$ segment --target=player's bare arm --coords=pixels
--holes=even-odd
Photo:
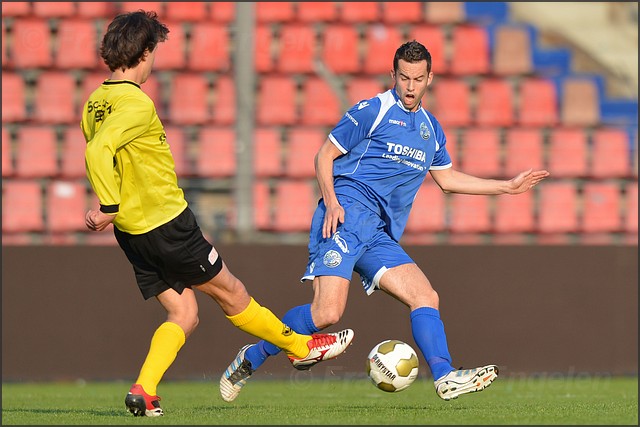
[[[452,193],[480,195],[519,194],[532,188],[549,175],[549,172],[545,170],[535,170],[530,169],[520,173],[515,177],[509,180],[488,179],[466,174],[453,168],[439,170],[431,170],[430,172],[434,180],[444,193]]]
[[[315,157],[315,165],[317,181],[319,186],[326,209],[323,227],[323,237],[328,238],[332,236],[337,229],[339,222],[344,223],[344,210],[338,201],[334,190],[333,179],[333,161],[342,154],[328,138],[321,147]]]

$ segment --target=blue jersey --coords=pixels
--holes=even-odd
[[[393,88],[370,99],[359,102],[347,111],[329,135],[329,139],[343,154],[334,161],[333,173],[335,194],[353,197],[378,214],[385,223],[389,235],[397,242],[402,235],[415,197],[430,169],[445,169],[451,167],[451,159],[446,149],[446,138],[440,125],[433,115],[421,107],[415,112],[409,112],[403,105]]]

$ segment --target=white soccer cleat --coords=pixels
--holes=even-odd
[[[296,369],[301,370],[308,370],[314,365],[322,361],[332,359],[343,353],[353,340],[354,335],[354,331],[350,329],[346,329],[337,333],[317,334],[313,334],[307,344],[310,350],[309,354],[303,358],[297,358],[292,356],[288,356],[289,360]]]
[[[455,399],[460,395],[483,390],[490,385],[498,377],[498,367],[495,365],[487,365],[482,367],[465,370],[455,370],[435,381],[436,392],[442,399],[447,400]]]
[[[234,400],[239,394],[242,388],[254,372],[249,361],[244,358],[246,350],[254,344],[249,344],[241,348],[236,357],[220,378],[220,393],[224,401],[230,402]]]

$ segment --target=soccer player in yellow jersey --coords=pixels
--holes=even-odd
[[[136,416],[163,416],[157,393],[157,386],[189,336],[198,324],[198,307],[194,289],[204,292],[216,301],[232,324],[250,334],[268,341],[285,350],[293,366],[299,369],[307,369],[313,364],[336,357],[344,351],[353,338],[353,331],[347,329],[337,333],[305,335],[295,333],[269,310],[256,302],[248,293],[243,283],[230,272],[214,247],[205,239],[177,181],[169,143],[152,101],[140,88],[150,75],[159,43],[167,40],[169,29],[159,21],[156,12],[138,11],[115,16],[102,40],[100,54],[112,73],[89,97],[84,106],[81,125],[86,141],[86,173],[100,204],[98,209],[88,211],[85,220],[89,230],[103,231],[112,223],[116,239],[132,265],[137,283],[145,300],[154,297],[166,310],[167,318],[157,329],[151,339],[149,351],[135,381],[125,399],[126,408]],[[235,378],[229,378],[229,387],[234,387]]]

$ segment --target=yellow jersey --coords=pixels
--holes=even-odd
[[[162,225],[178,216],[188,206],[183,191],[178,185],[174,161],[163,126],[158,116],[153,102],[134,81],[123,80],[107,80],[90,95],[84,106],[80,125],[87,143],[85,155],[87,177],[100,202],[100,210],[105,213],[117,215],[113,223],[119,230],[131,234],[143,234]]]

